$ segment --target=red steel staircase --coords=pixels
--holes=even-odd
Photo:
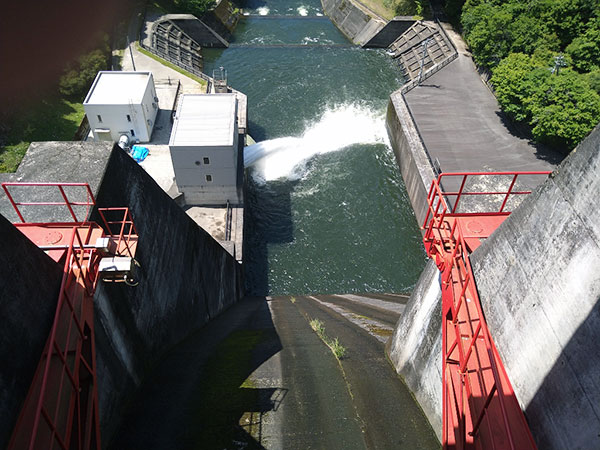
[[[9,444],[8,449],[101,449],[94,330],[93,297],[99,280],[133,283],[134,258],[137,242],[137,233],[128,208],[96,208],[102,224],[87,221],[88,214],[96,203],[89,185],[82,183],[2,183],[2,187],[21,222],[14,224],[21,232],[64,267],[53,324],[27,396],[20,413]],[[71,220],[65,222],[43,223],[31,223],[26,221],[23,214],[29,210],[66,207]],[[28,191],[37,189],[53,200],[35,202],[17,201],[15,197],[22,198],[24,187]],[[68,195],[76,192],[85,194],[86,201],[70,201]],[[78,219],[77,212],[85,209],[84,220]]]
[[[428,211],[423,225],[425,249],[441,271],[442,311],[442,345],[443,367],[442,375],[443,417],[442,441],[444,449],[536,449],[535,443],[486,323],[468,256],[510,215],[508,208],[518,197],[528,195],[530,190],[516,190],[518,179],[530,181],[538,177],[536,184],[551,172],[474,172],[470,173],[444,173],[432,182],[428,197]],[[493,186],[499,184],[508,185],[507,189],[486,190],[478,186]],[[456,189],[444,191],[442,184]]]

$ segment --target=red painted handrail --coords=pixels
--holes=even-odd
[[[492,448],[497,449],[536,449],[535,444],[528,427],[486,323],[477,290],[469,258],[469,249],[464,236],[464,227],[475,219],[484,221],[489,218],[503,218],[511,214],[506,208],[509,197],[530,194],[529,190],[513,190],[519,176],[547,176],[550,172],[479,172],[441,174],[431,185],[428,196],[428,211],[423,225],[425,247],[429,256],[434,259],[441,273],[442,304],[443,402],[442,436],[444,449]],[[503,195],[501,204],[497,209],[483,212],[458,211],[460,200],[467,195],[490,196]],[[466,192],[465,187],[469,177],[485,177],[489,176],[508,177],[509,187],[505,190]],[[459,181],[460,187],[457,191],[445,191],[441,186],[442,180],[453,177]],[[500,222],[495,219],[479,238],[486,238]]]

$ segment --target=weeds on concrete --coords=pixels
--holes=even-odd
[[[309,323],[312,329],[316,332],[319,337],[331,350],[337,359],[340,360],[344,358],[346,354],[346,348],[338,342],[338,338],[332,339],[326,335],[325,330],[324,324],[318,319],[311,319]]]
[[[290,301],[293,305],[296,301],[296,298],[292,296],[291,298],[290,296]]]

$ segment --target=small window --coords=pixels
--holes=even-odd
[[[101,115],[97,115],[98,122],[101,123],[102,123],[102,119]]]
[[[206,175],[206,181],[208,182],[212,182],[212,175]]]
[[[203,162],[205,165],[209,165],[210,163],[209,157],[203,157]]]
[[[127,118],[128,122],[131,122],[131,118],[129,114],[128,113]]]
[[[130,132],[132,137],[135,137],[135,133],[133,129],[131,129]]]

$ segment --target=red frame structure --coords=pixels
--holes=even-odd
[[[515,190],[519,177],[538,177],[546,177],[551,172],[475,172],[470,173],[444,173],[432,182],[428,197],[428,211],[423,225],[425,247],[428,254],[436,263],[441,273],[442,306],[443,402],[443,420],[442,439],[444,449],[536,449],[535,444],[486,323],[468,255],[503,222],[510,213],[507,209],[508,201],[515,196],[526,196],[531,190]],[[507,190],[468,190],[469,179],[477,186],[477,179],[495,177],[495,181],[507,180]],[[461,199],[476,195],[489,210],[483,211],[461,211]],[[442,184],[445,180],[447,184],[461,186],[455,191],[444,191]],[[488,207],[495,203],[500,204],[495,210]]]
[[[103,256],[125,255],[134,258],[137,241],[137,233],[128,208],[97,208],[105,229],[93,222],[87,222],[87,215],[96,202],[90,188],[86,183],[1,183],[21,222],[14,225],[36,244],[50,233],[59,240],[51,245],[39,245],[58,261],[64,261],[62,281],[51,331],[8,446],[9,449],[101,449],[97,385],[93,311],[93,298],[98,280],[98,263]],[[46,206],[66,206],[73,221],[56,223],[27,223],[20,208],[21,206],[33,207]],[[31,188],[40,187],[49,188],[56,187],[63,201],[16,202],[8,187],[18,186]],[[115,255],[105,255],[95,246],[96,238],[108,237],[114,243]],[[65,191],[66,187],[83,189],[88,197],[85,202],[70,201]],[[86,219],[80,222],[72,206],[87,206]]]

